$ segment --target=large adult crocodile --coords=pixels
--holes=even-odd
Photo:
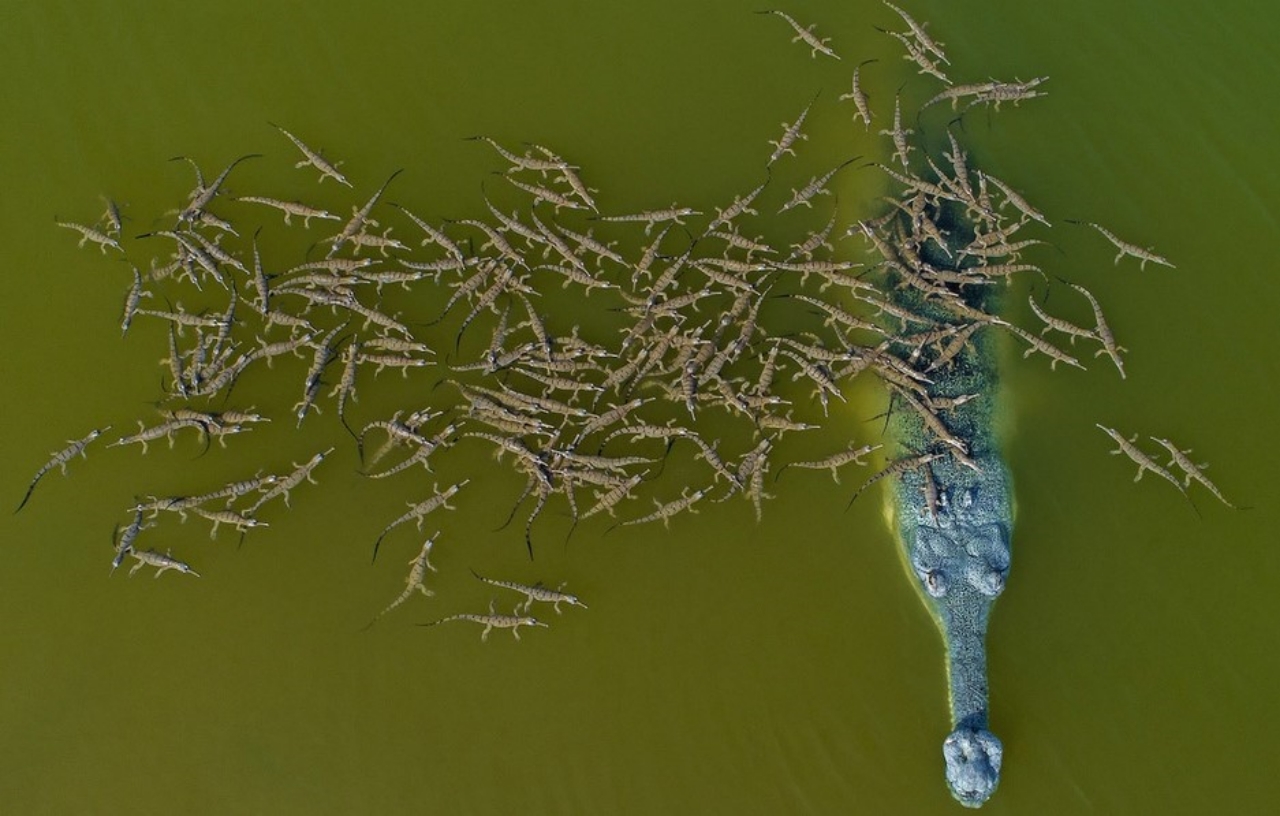
[[[989,731],[985,638],[991,605],[1004,589],[1009,569],[1013,505],[1009,476],[1000,454],[994,426],[996,377],[994,325],[980,328],[951,365],[930,374],[928,397],[941,403],[967,395],[978,395],[941,414],[955,439],[967,448],[967,457],[943,455],[898,475],[890,494],[889,510],[904,560],[922,597],[940,629],[946,646],[952,728],[943,745],[947,783],[954,797],[965,806],[978,807],[992,795],[998,783],[1003,751],[1001,742]],[[906,408],[894,408],[892,427],[897,438],[907,449],[947,450],[916,413]],[[969,301],[985,312],[992,306],[990,295]],[[930,313],[930,305],[916,301],[910,306],[919,313]]]

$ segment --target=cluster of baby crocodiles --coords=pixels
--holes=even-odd
[[[577,596],[564,592],[564,584],[554,590],[539,583],[532,585],[481,576],[473,571],[474,578],[493,586],[514,591],[525,596],[524,604],[518,604],[510,616],[495,613],[495,601],[491,601],[487,614],[462,613],[448,616],[420,626],[431,626],[457,620],[466,620],[484,625],[480,640],[485,641],[493,628],[508,628],[518,641],[520,626],[545,627],[548,625],[527,614],[534,602],[549,603],[557,614],[561,614],[560,603],[588,608]],[[435,593],[425,585],[427,571],[436,572],[436,568],[430,562],[430,554],[439,535],[439,531],[425,541],[417,555],[409,561],[410,570],[405,580],[406,586],[402,593],[367,624],[366,629],[372,626],[384,615],[401,605],[415,593],[431,598]]]
[[[424,494],[417,474],[488,451],[526,478],[508,522],[525,506],[524,541],[532,557],[534,523],[552,502],[577,524],[599,514],[620,515],[614,527],[650,524],[741,495],[759,515],[767,484],[789,468],[839,470],[881,450],[885,443],[851,440],[847,410],[828,420],[831,401],[845,402],[860,381],[876,383],[905,432],[896,438],[901,449],[852,495],[889,476],[921,497],[920,524],[970,507],[955,474],[983,472],[975,416],[989,416],[992,390],[977,376],[978,347],[1002,331],[1050,361],[1083,369],[1075,341],[1095,346],[1125,376],[1122,352],[1093,292],[1046,272],[1032,260],[1051,222],[1011,184],[972,164],[960,140],[966,115],[1043,96],[1045,79],[957,83],[942,45],[905,12],[887,3],[906,29],[890,31],[930,88],[909,117],[901,87],[889,106],[863,89],[869,59],[853,67],[851,90],[825,105],[817,93],[761,155],[757,176],[726,203],[633,210],[596,197],[579,166],[548,147],[482,135],[468,137],[500,165],[482,186],[483,218],[432,220],[396,200],[398,171],[341,207],[342,188],[356,189],[337,163],[279,125],[273,154],[296,151],[297,164],[322,182],[308,203],[254,184],[252,171],[267,160],[255,153],[236,158],[210,179],[186,156],[196,183],[167,226],[126,237],[123,216],[113,203],[95,224],[59,222],[105,252],[127,257],[132,272],[120,328],[151,319],[166,327],[165,392],[159,418],[111,445],[140,445],[190,432],[208,446],[269,420],[301,424],[323,410],[354,438],[370,480],[403,475],[418,496],[375,537],[371,553],[409,521],[417,527],[468,485],[466,478]],[[197,574],[169,554],[138,548],[138,538],[165,513],[193,514],[241,533],[266,525],[257,513],[307,480],[334,448],[329,445],[289,473],[255,475],[200,495],[140,498],[115,541],[115,559]],[[815,120],[830,113],[857,147],[785,196],[779,180]],[[420,380],[431,400],[354,424],[353,402],[388,367]],[[1049,313],[1045,296],[1028,295],[1040,331],[1021,327],[997,308],[1015,278],[1024,292],[1036,281],[1072,292],[1091,327]],[[273,367],[279,394],[296,393],[296,402],[263,412],[226,407],[245,373]],[[842,173],[873,173],[890,194],[849,220],[829,188]],[[924,591],[936,600],[956,586],[933,554],[918,550],[910,556]],[[970,583],[990,599],[1004,588],[1008,545],[997,543]],[[841,443],[826,457],[796,461],[786,446],[792,436],[832,429]],[[425,588],[433,535],[411,561],[406,589],[374,621]],[[841,58],[832,45],[782,11],[773,10],[816,57]],[[1092,222],[1082,222],[1141,264],[1170,262]],[[447,616],[502,628],[541,625],[524,610],[500,616],[490,613]],[[69,445],[38,472],[23,503],[45,473],[72,460],[109,429],[102,428]],[[560,591],[493,580],[536,601],[582,603]],[[1141,467],[1181,484],[1123,437],[1104,428]],[[1158,440],[1191,478],[1218,492],[1172,441]],[[981,803],[995,785],[983,789],[952,786],[965,804]],[[624,502],[652,489],[653,510],[626,512]],[[948,739],[948,764],[961,768],[965,746]],[[677,488],[663,487],[663,469],[677,473]],[[806,229],[797,212],[813,213],[818,222]],[[795,243],[755,235],[795,233]],[[287,240],[311,249],[288,257]],[[1065,336],[1071,350],[1046,338],[1051,332]]]

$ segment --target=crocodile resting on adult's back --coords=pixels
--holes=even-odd
[[[1013,506],[1011,484],[995,435],[996,394],[995,325],[981,326],[950,363],[929,374],[927,399],[938,404],[960,403],[949,410],[935,412],[953,437],[943,443],[908,403],[916,397],[899,391],[891,415],[892,431],[911,459],[927,458],[921,465],[903,470],[893,479],[887,507],[906,566],[941,632],[946,646],[952,728],[943,745],[947,783],[954,797],[966,807],[979,807],[993,794],[998,784],[1003,752],[1001,741],[989,730],[985,638],[991,606],[1004,589],[1009,569]],[[990,313],[995,295],[983,294],[965,301]],[[918,298],[902,297],[916,313],[929,314],[935,310]]]

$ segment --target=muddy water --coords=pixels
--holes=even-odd
[[[940,743],[947,730],[941,646],[894,553],[875,491],[842,513],[858,473],[836,486],[822,472],[786,473],[758,525],[745,502],[722,503],[661,528],[581,527],[566,547],[567,517],[549,513],[532,565],[517,529],[494,533],[522,482],[479,454],[449,459],[449,475],[486,485],[451,517],[437,550],[438,596],[414,600],[364,634],[358,629],[400,590],[414,535],[390,538],[376,568],[367,563],[372,538],[423,486],[371,487],[349,445],[240,549],[196,520],[155,531],[154,543],[194,562],[204,577],[108,578],[110,530],[138,494],[191,492],[262,467],[278,470],[328,444],[330,425],[297,435],[282,423],[204,457],[188,438],[173,451],[98,450],[66,479],[49,475],[21,514],[2,522],[7,566],[0,578],[0,801],[9,812],[532,813],[956,813],[942,780]],[[958,77],[1050,75],[1049,97],[1008,113],[965,117],[974,162],[1011,181],[1051,216],[1054,247],[1036,260],[1098,293],[1128,358],[1126,382],[1101,358],[1087,372],[1057,371],[1010,348],[1003,384],[1006,444],[1019,502],[1012,580],[993,617],[990,645],[993,729],[1006,744],[1005,773],[990,812],[1260,812],[1280,801],[1280,786],[1266,761],[1277,725],[1275,489],[1265,465],[1277,401],[1273,327],[1280,286],[1261,249],[1275,244],[1280,183],[1268,140],[1280,118],[1271,93],[1280,16],[1261,3],[1214,10],[1184,3],[919,4],[911,8],[948,47]],[[149,3],[8,3],[0,15],[7,126],[0,130],[1,215],[8,283],[3,309],[3,486],[15,504],[47,452],[103,423],[129,429],[159,394],[164,332],[140,324],[122,341],[117,327],[128,267],[76,244],[52,219],[93,220],[101,193],[126,201],[141,233],[191,185],[180,152],[211,168],[246,152],[264,152],[281,169],[294,154],[265,121],[278,121],[325,147],[368,187],[403,165],[398,198],[434,218],[481,215],[479,181],[499,165],[466,135],[546,142],[572,158],[613,209],[720,203],[760,182],[769,139],[822,89],[789,186],[851,155],[884,149],[833,104],[860,59],[877,114],[887,116],[895,90],[929,92],[872,26],[896,21],[877,3],[808,3],[792,8],[846,55],[841,64],[811,61],[780,20],[713,3],[580,4],[552,12],[504,1],[411,13],[343,4],[240,3],[158,12]],[[560,583],[588,601],[516,643],[501,631],[482,644],[472,626],[412,627],[450,612],[483,609],[492,594],[466,571]],[[1196,509],[1150,475],[1138,484],[1093,423],[1170,437],[1194,448],[1230,497],[1252,509],[1232,513],[1195,491]],[[1178,270],[1112,266],[1108,244],[1062,218],[1091,218],[1172,258]],[[841,435],[875,440],[883,398],[863,394],[836,412]],[[874,183],[854,173],[837,182],[846,218],[873,212]],[[262,377],[242,396],[287,407],[297,396]],[[370,418],[415,395],[410,385],[367,398]],[[760,219],[759,232],[794,240],[785,227]]]

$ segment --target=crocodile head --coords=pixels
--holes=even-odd
[[[946,779],[953,796],[965,807],[980,807],[994,792],[998,783],[1003,751],[1000,741],[990,732],[984,729],[961,727],[952,732],[944,741],[943,752],[946,765]]]
[[[933,598],[941,599],[947,596],[955,581],[964,581],[983,596],[994,598],[1003,592],[1010,565],[1007,527],[1001,524],[990,523],[978,525],[951,525],[944,527],[919,526],[910,553],[911,567],[925,591]]]
[[[946,782],[955,799],[967,807],[979,807],[991,797],[998,784],[1003,752],[1000,741],[987,729],[988,694],[985,643],[987,617],[994,600],[1004,590],[1010,566],[1011,509],[1008,488],[998,467],[985,464],[980,478],[953,469],[962,481],[947,485],[944,479],[936,508],[925,507],[919,492],[906,485],[898,494],[910,523],[898,527],[909,565],[938,622],[947,645],[951,711],[954,729],[943,744]]]
[[[908,547],[911,567],[922,587],[931,598],[942,599],[953,593],[958,583],[964,583],[984,597],[994,598],[1003,592],[1010,565],[1009,530],[1011,517],[1003,484],[996,483],[992,489],[980,490],[974,486],[944,494],[937,513],[925,514],[921,508]]]

